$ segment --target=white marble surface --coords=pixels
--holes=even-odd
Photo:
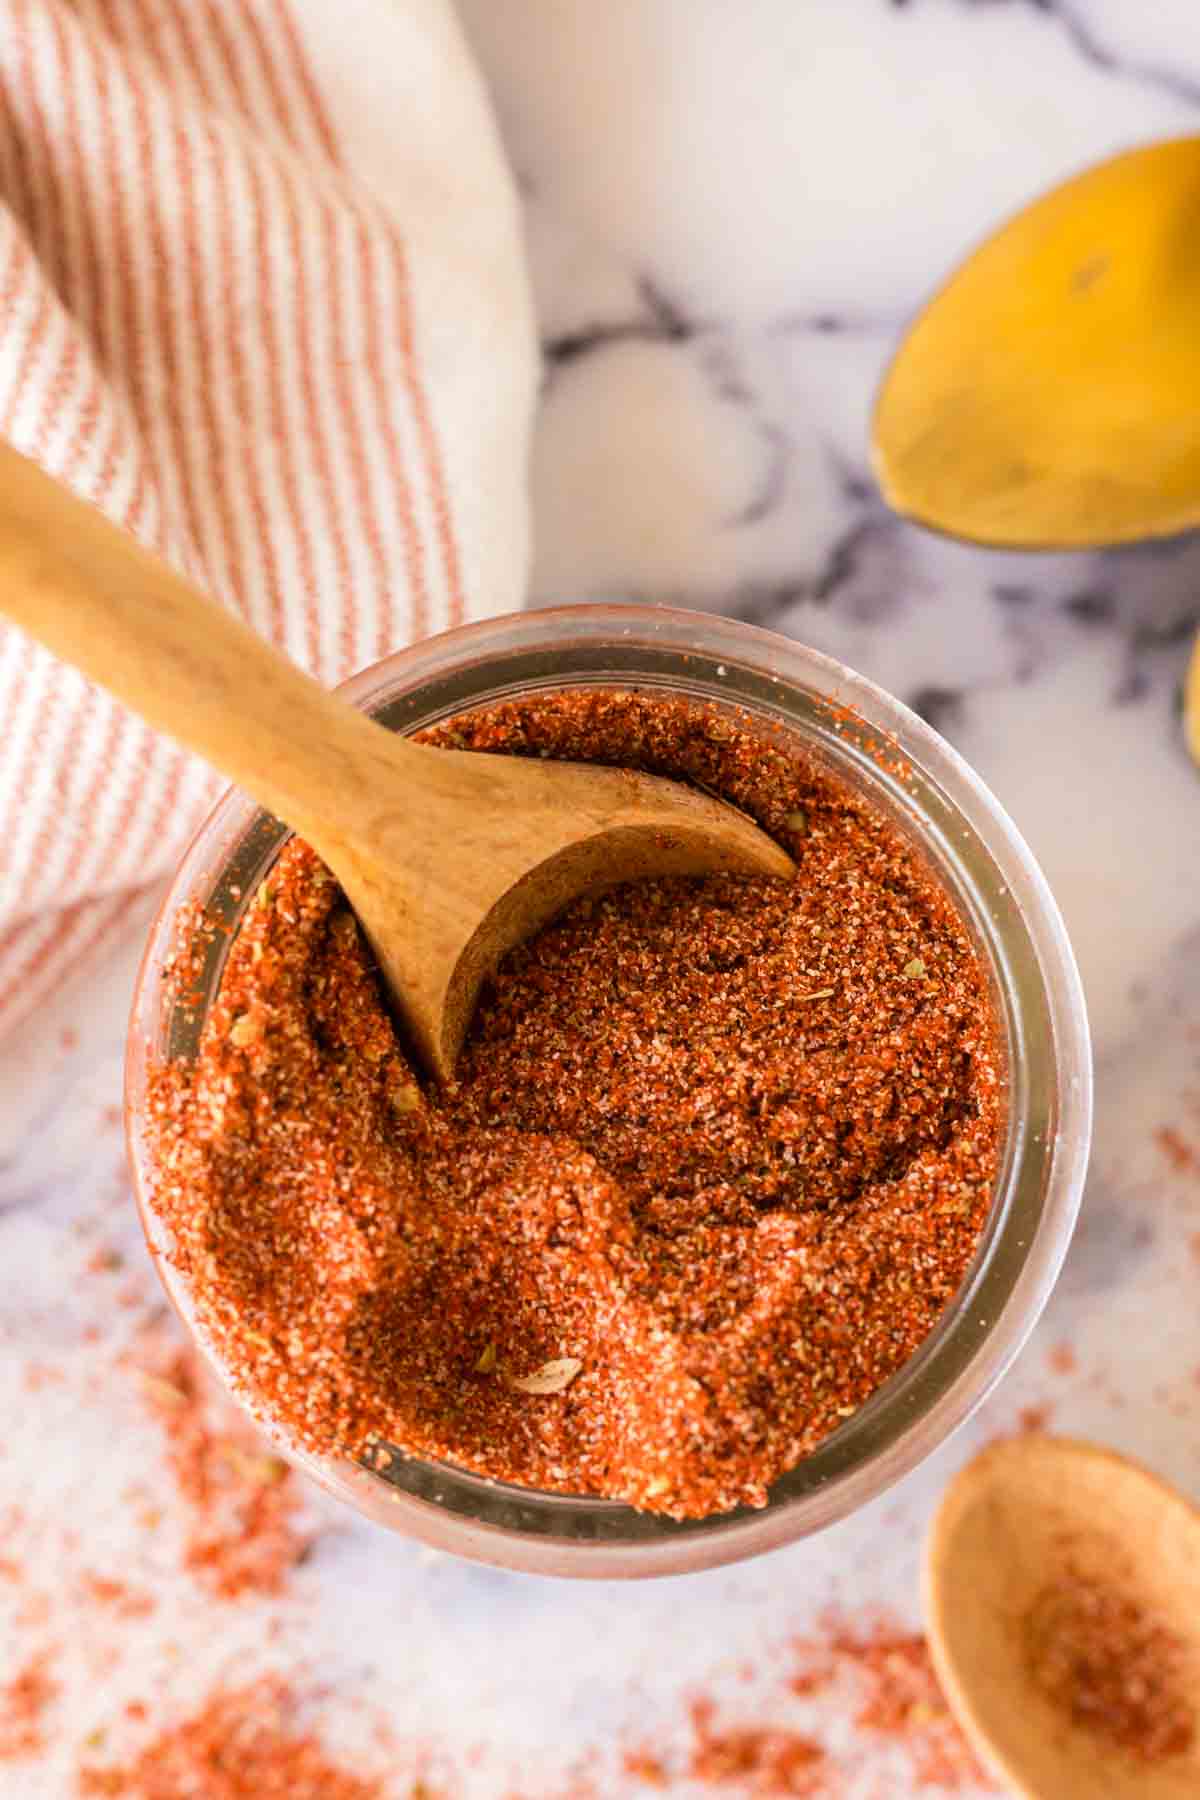
[[[136,936],[35,1031],[0,1054],[0,1510],[20,1499],[27,1519],[6,1536],[53,1596],[46,1620],[21,1624],[0,1581],[0,1663],[55,1635],[64,1685],[44,1760],[0,1770],[0,1791],[29,1800],[65,1800],[80,1741],[134,1696],[171,1710],[217,1675],[286,1666],[386,1714],[399,1737],[395,1793],[405,1796],[419,1743],[439,1745],[465,1793],[559,1796],[568,1766],[597,1747],[596,1795],[634,1793],[611,1760],[620,1733],[688,1741],[681,1697],[695,1681],[727,1691],[729,1710],[842,1732],[845,1723],[737,1679],[834,1601],[858,1617],[882,1603],[915,1620],[919,1536],[939,1488],[972,1448],[1042,1405],[1055,1427],[1115,1442],[1200,1494],[1200,778],[1183,752],[1177,702],[1188,642],[1200,618],[1200,539],[1109,557],[999,556],[956,547],[900,525],[882,509],[867,471],[866,422],[872,387],[904,320],[938,276],[996,218],[1052,181],[1121,145],[1200,127],[1200,16],[1191,0],[906,0],[463,0],[524,190],[548,364],[536,458],[536,599],[620,593],[734,611],[836,653],[915,704],[979,767],[1029,837],[1062,903],[1081,961],[1097,1040],[1098,1132],[1082,1223],[1061,1287],[1013,1375],[953,1444],[881,1502],[828,1534],[754,1564],[656,1585],[570,1587],[436,1560],[327,1507],[328,1530],[283,1602],[222,1608],[203,1599],[172,1562],[170,1530],[148,1542],[130,1521],[130,1475],[161,1481],[155,1435],[108,1358],[144,1313],[107,1304],[82,1271],[96,1241],[124,1238],[136,1278],[140,1253],[112,1118]],[[162,1602],[102,1680],[87,1618],[72,1620],[71,1582],[100,1562],[156,1587]],[[858,1747],[848,1794],[913,1793],[911,1768]],[[1196,1169],[1175,1169],[1155,1134],[1165,1125],[1198,1150]],[[29,1392],[29,1361],[52,1363],[61,1378]],[[358,1717],[334,1704],[335,1737]],[[80,1338],[100,1318],[101,1346]]]

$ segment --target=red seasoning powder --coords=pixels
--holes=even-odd
[[[1148,1764],[1189,1752],[1196,1738],[1196,1718],[1187,1693],[1187,1647],[1178,1634],[1131,1594],[1112,1584],[1091,1578],[1068,1567],[1060,1579],[1040,1591],[1025,1622],[1028,1663],[1035,1684],[1057,1710],[1075,1725]]]
[[[286,1462],[271,1453],[190,1349],[160,1345],[152,1366],[138,1370],[145,1398],[164,1431],[169,1462],[188,1521],[184,1559],[186,1568],[214,1596],[226,1600],[281,1593],[292,1570],[307,1555],[314,1534],[305,1527],[303,1503],[297,1479]]]
[[[766,738],[748,717],[678,699],[606,690],[559,693],[480,710],[426,735],[436,744],[635,766],[697,783],[741,806],[790,849],[799,867],[795,882],[730,877],[633,883],[577,904],[508,958],[484,993],[452,1085],[437,1092],[415,1074],[392,1022],[373,960],[335,882],[302,842],[287,846],[235,939],[195,1062],[163,1066],[151,1081],[152,1202],[168,1225],[201,1322],[249,1402],[308,1448],[386,1462],[388,1444],[537,1488],[618,1498],[681,1518],[766,1502],[768,1486],[854,1413],[921,1345],[963,1279],[991,1202],[1002,1117],[1002,1083],[989,982],[963,921],[923,858],[885,815],[786,737]]]
[[[45,1747],[43,1724],[45,1715],[58,1696],[59,1686],[49,1673],[52,1658],[48,1652],[33,1655],[7,1682],[0,1685],[0,1761],[18,1760],[35,1756]]]
[[[698,1699],[691,1708],[694,1744],[687,1771],[693,1781],[715,1785],[730,1785],[743,1795],[820,1797],[829,1795],[829,1760],[821,1745],[807,1735],[777,1726],[741,1725],[720,1727],[715,1721],[715,1708],[709,1700]]]
[[[79,1772],[77,1792],[85,1800],[258,1800],[385,1800],[391,1790],[383,1781],[359,1776],[337,1766],[316,1735],[299,1724],[297,1701],[283,1684],[267,1679],[244,1689],[217,1692],[194,1715],[161,1731],[133,1760],[124,1766],[85,1764]]]
[[[819,1622],[817,1635],[796,1641],[790,1648],[794,1660],[783,1690],[750,1714],[726,1718],[713,1694],[694,1695],[688,1709],[691,1745],[679,1745],[674,1730],[661,1741],[642,1742],[624,1754],[622,1772],[645,1788],[674,1792],[679,1784],[725,1787],[746,1796],[809,1796],[811,1800],[850,1800],[850,1796],[869,1793],[872,1800],[910,1800],[915,1794],[976,1794],[995,1790],[958,1726],[936,1676],[926,1639],[884,1616],[855,1622],[831,1615]],[[786,1667],[786,1659],[774,1652],[770,1668]]]
[[[859,1687],[861,1697],[853,1721],[863,1735],[889,1741],[906,1751],[915,1792],[959,1793],[969,1789],[992,1790],[993,1785],[956,1722],[935,1671],[926,1636],[909,1632],[880,1621],[864,1630],[845,1627],[833,1632],[830,1648],[838,1667],[849,1671]]]

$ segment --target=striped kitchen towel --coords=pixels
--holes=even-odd
[[[0,433],[157,549],[328,684],[418,635],[522,604],[527,560],[526,449],[536,361],[515,197],[480,83],[446,0],[0,0]],[[0,1032],[14,1025],[117,926],[131,894],[164,876],[222,783],[11,628],[0,628]]]

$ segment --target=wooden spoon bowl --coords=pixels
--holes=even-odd
[[[1060,185],[1007,221],[959,267],[912,324],[880,386],[873,426],[874,461],[884,496],[898,512],[959,538],[996,546],[1089,548],[1181,532],[1200,524],[1200,136],[1194,135],[1127,151]]]
[[[1031,1436],[995,1444],[970,1463],[948,1489],[928,1534],[924,1573],[926,1618],[933,1659],[953,1709],[985,1765],[1016,1794],[1035,1800],[1190,1800],[1200,1794],[1200,1512],[1168,1484],[1115,1453],[1080,1441]],[[1170,1638],[1169,1696],[1172,1715],[1191,1739],[1175,1753],[1149,1759],[1122,1747],[1105,1728],[1078,1723],[1046,1677],[1075,1666],[1045,1660],[1046,1635],[1066,1606],[1090,1606],[1098,1593],[1135,1605],[1149,1627]]]

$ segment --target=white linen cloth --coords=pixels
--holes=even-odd
[[[171,560],[329,685],[416,636],[522,604],[527,568],[526,450],[537,364],[515,196],[480,81],[446,0],[55,0],[0,0],[0,433]],[[222,782],[18,633],[0,622],[0,1034],[18,1024],[118,926],[131,894],[163,878]]]

